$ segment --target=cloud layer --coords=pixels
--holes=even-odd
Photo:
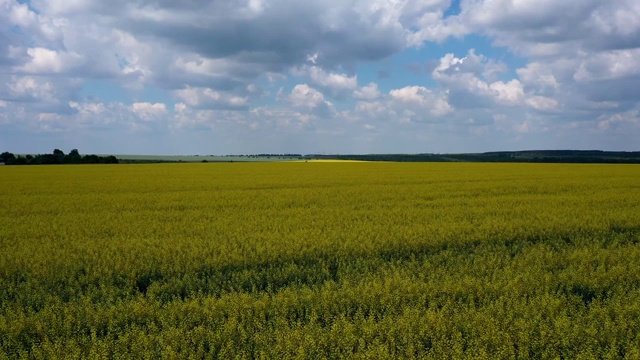
[[[637,150],[640,125],[640,2],[633,0],[569,0],[565,1],[499,0],[316,0],[297,2],[278,0],[101,1],[93,0],[0,0],[0,145],[15,152],[48,152],[50,147],[86,147],[86,151],[112,153],[385,152],[444,152],[534,148],[588,148]]]

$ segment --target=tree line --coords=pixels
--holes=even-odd
[[[411,162],[519,162],[542,163],[629,163],[635,164],[640,163],[640,151],[625,152],[590,150],[533,150],[531,151],[511,151],[476,153],[440,154],[382,154],[324,155],[314,154],[305,156],[314,159],[328,159],[374,161]]]
[[[3,163],[7,165],[36,165],[59,164],[118,164],[118,159],[112,155],[108,156],[88,155],[81,155],[77,149],[73,149],[67,155],[61,149],[55,149],[52,154],[22,155],[18,155],[8,152],[3,152],[0,156],[0,163]]]

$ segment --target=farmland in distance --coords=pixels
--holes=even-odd
[[[0,180],[0,358],[112,358],[124,355],[133,358],[435,358],[539,359],[556,358],[640,358],[640,167],[633,165],[426,163],[249,163],[2,167]]]

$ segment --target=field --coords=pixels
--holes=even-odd
[[[301,156],[278,155],[268,156],[257,155],[235,156],[198,155],[113,155],[123,162],[273,162],[299,160]]]
[[[443,163],[273,163],[27,166],[0,169],[0,358],[136,358],[275,358],[290,359],[354,358],[593,359],[640,359],[640,167],[631,165],[493,164]]]

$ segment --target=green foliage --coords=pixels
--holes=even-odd
[[[569,358],[640,358],[640,193],[638,189],[639,167],[614,165],[319,163],[217,164],[211,163],[84,167],[5,167],[0,170],[0,188],[4,189],[0,209],[0,358],[248,358],[324,358],[389,359],[403,358],[542,359]]]
[[[4,163],[6,164],[11,163],[16,160],[14,159],[16,158],[14,154],[9,152],[2,152],[4,153],[0,154],[0,162]]]
[[[46,154],[19,156],[16,157],[14,154],[7,152],[0,154],[0,161],[8,165],[42,165],[65,164],[96,164],[100,163],[107,164],[118,164],[118,159],[114,156],[106,156],[88,155],[82,156],[77,149],[73,149],[69,154],[65,155],[63,151],[58,149],[54,149],[53,154]]]
[[[535,150],[531,151],[511,151],[476,153],[446,154],[378,154],[356,155],[306,155],[314,159],[331,159],[354,160],[377,161],[412,162],[520,162],[543,163],[610,163],[614,164],[627,163],[631,163],[636,164],[640,163],[640,151],[629,152],[621,151],[579,150]]]

